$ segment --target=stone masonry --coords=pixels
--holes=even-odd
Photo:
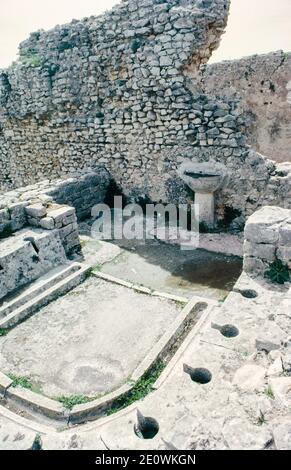
[[[244,271],[251,274],[255,274],[264,275],[269,265],[277,259],[282,261],[283,265],[287,265],[291,271],[291,211],[277,207],[265,206],[250,217],[247,222],[245,229],[244,256]]]
[[[199,89],[199,68],[204,65],[218,45],[227,21],[230,0],[172,0],[165,2],[158,0],[127,0],[101,16],[88,18],[55,28],[47,32],[36,32],[20,45],[18,61],[0,74],[0,189],[6,190],[49,178],[67,177],[77,170],[103,164],[130,199],[179,204],[191,201],[193,197],[177,174],[177,169],[183,161],[219,161],[227,166],[229,173],[229,185],[221,191],[216,199],[216,214],[219,220],[236,220],[236,226],[243,224],[246,217],[265,204],[284,204],[289,204],[290,184],[290,167],[282,169],[247,146],[245,136],[248,118],[238,96],[228,96],[220,88],[216,95]]]
[[[97,170],[80,174],[65,180],[43,181],[39,183],[21,188],[6,193],[0,197],[0,238],[3,238],[29,224],[36,227],[40,227],[48,229],[55,228],[48,216],[48,210],[53,216],[52,211],[54,205],[65,205],[70,206],[69,210],[76,211],[77,218],[80,220],[90,216],[92,206],[103,201],[111,178],[105,170],[101,168]]]
[[[278,162],[291,161],[291,155],[290,143],[291,135],[291,55],[282,51],[272,53],[247,57],[240,59],[200,67],[200,81],[196,80],[201,87],[201,92],[214,96],[220,95],[229,100],[238,100],[238,105],[245,117],[247,143],[256,151]]]

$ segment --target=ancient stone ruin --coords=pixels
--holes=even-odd
[[[0,74],[0,371],[0,449],[72,449],[291,449],[290,391],[291,383],[291,339],[290,334],[291,272],[291,55],[283,51],[207,65],[227,25],[230,0],[124,0],[107,13],[31,34],[19,47],[19,59]],[[113,197],[122,195],[123,203],[174,205],[199,203],[201,232],[198,249],[182,252],[176,239],[161,243],[157,236],[153,245],[96,241],[92,236],[92,208],[101,203],[112,205]]]

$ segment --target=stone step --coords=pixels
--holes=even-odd
[[[38,311],[42,307],[46,305],[60,296],[68,292],[86,279],[87,275],[91,268],[87,265],[82,265],[78,263],[74,263],[76,268],[71,267],[67,268],[67,276],[60,276],[56,283],[52,283],[49,287],[42,291],[32,298],[30,296],[28,301],[14,310],[2,319],[0,317],[0,329],[8,329],[13,327]]]
[[[12,296],[9,296],[6,301],[0,304],[0,319],[2,319],[9,314],[22,306],[26,303],[39,295],[55,285],[72,274],[80,269],[80,264],[71,262],[65,265],[60,266],[50,271],[46,274],[42,276],[38,279]]]

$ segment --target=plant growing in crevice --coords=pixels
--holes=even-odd
[[[138,38],[136,38],[136,40],[135,38],[131,44],[131,49],[134,54],[137,52],[140,47],[142,47],[143,43],[142,39]]]
[[[62,403],[66,409],[71,410],[74,406],[88,403],[93,400],[97,397],[91,398],[84,395],[72,395],[70,396],[61,396],[54,398],[56,400]]]
[[[282,285],[286,282],[290,282],[290,272],[288,266],[289,265],[284,264],[282,261],[277,258],[274,262],[269,265],[269,269],[265,272],[265,278],[267,278],[273,283],[279,284]]]
[[[42,66],[44,62],[44,59],[40,56],[36,50],[32,49],[28,49],[26,50],[22,50],[20,54],[20,61],[21,61],[23,65],[27,66],[38,67]]]
[[[12,374],[8,374],[8,376],[12,381],[12,382],[11,386],[15,388],[15,387],[19,386],[26,389],[38,394],[42,394],[42,390],[40,386],[37,385],[32,383],[29,377],[23,376],[19,376]]]
[[[269,386],[264,390],[264,394],[269,398],[273,400],[274,398],[275,400],[275,397],[272,389],[271,386]]]
[[[58,46],[58,51],[61,53],[67,50],[73,49],[75,46],[76,45],[74,41],[70,40],[66,41],[62,41]]]
[[[0,337],[6,336],[8,334],[9,330],[8,329],[4,329],[0,328]]]
[[[102,270],[102,266],[101,264],[97,264],[91,267],[91,274],[94,274],[94,272],[100,272]]]
[[[147,395],[153,391],[153,386],[164,369],[166,365],[163,361],[160,360],[142,377],[137,381],[133,387],[128,393],[127,395],[117,399],[112,405],[110,409],[108,410],[107,415],[113,414],[129,406],[133,403],[140,400],[144,399]]]
[[[259,416],[257,424],[260,426],[264,425],[264,423],[265,425],[267,421],[265,416],[263,412],[260,409],[260,416]]]

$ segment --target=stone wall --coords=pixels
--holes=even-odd
[[[81,220],[90,215],[92,206],[103,201],[105,197],[110,180],[108,173],[104,169],[100,168],[99,170],[88,172],[84,174],[75,176],[69,179],[52,181],[53,182],[45,181],[6,193],[0,197],[0,239],[6,238],[11,234],[27,226],[31,226],[48,230],[53,230],[57,229],[63,245],[67,254],[80,247],[77,219]]]
[[[264,275],[270,266],[275,260],[279,260],[291,270],[291,211],[277,207],[266,206],[255,213],[248,219],[245,229],[244,256],[244,271],[251,274]]]
[[[224,62],[205,66],[200,68],[201,91],[212,96],[223,96],[229,100],[239,100],[239,107],[245,116],[247,142],[253,149],[277,162],[291,161],[291,53],[278,52],[248,57],[238,60]]]
[[[216,200],[216,213],[219,219],[241,225],[247,216],[265,203],[282,205],[290,193],[289,170],[281,170],[246,145],[245,136],[247,120],[238,99],[229,98],[222,92],[216,96],[200,91],[199,67],[207,62],[213,50],[217,47],[228,17],[229,0],[129,0],[123,2],[104,15],[73,22],[46,32],[36,32],[20,45],[19,60],[1,74],[0,97],[0,189],[14,188],[47,178],[66,177],[76,170],[103,164],[129,198],[176,204],[193,201],[193,196],[177,174],[177,169],[184,160],[203,161],[219,161],[227,166],[229,174],[229,185],[218,194]]]

